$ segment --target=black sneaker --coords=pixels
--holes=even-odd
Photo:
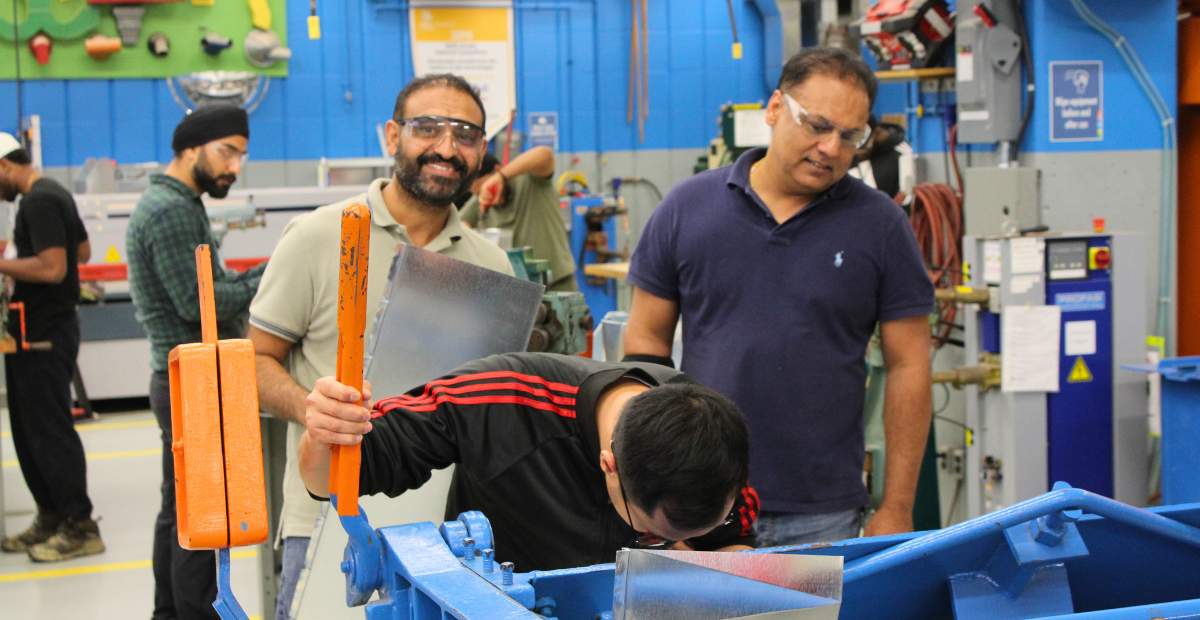
[[[61,520],[58,515],[47,511],[39,510],[35,519],[29,528],[22,533],[6,537],[0,543],[0,550],[10,553],[23,553],[28,551],[30,547],[48,540],[57,533]]]
[[[90,518],[79,520],[68,518],[61,522],[57,532],[46,541],[29,547],[28,553],[31,559],[38,562],[55,562],[88,555],[98,554],[105,551],[105,546],[100,538],[98,526],[95,520]]]

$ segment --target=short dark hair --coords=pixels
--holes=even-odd
[[[725,516],[726,505],[749,480],[749,431],[740,410],[733,402],[712,390],[694,383],[677,383],[652,388],[629,400],[614,429],[613,448],[621,481],[632,502],[651,516],[660,507],[674,528],[693,530],[711,526]]]
[[[484,154],[478,173],[477,172],[476,178],[482,178],[493,173],[492,172],[500,165],[500,159],[495,155],[489,151]]]
[[[802,84],[814,74],[823,75],[854,83],[864,89],[869,99],[870,108],[874,106],[878,89],[878,82],[874,73],[861,57],[843,48],[827,47],[814,47],[805,49],[791,57],[784,65],[777,88],[785,92],[792,87]]]
[[[22,165],[29,165],[33,162],[30,153],[24,148],[19,148],[10,152],[3,157],[5,159],[15,164]]]
[[[405,108],[408,98],[416,92],[429,88],[447,88],[461,92],[470,96],[478,106],[486,124],[486,114],[479,91],[462,77],[454,74],[433,74],[417,77],[410,81],[400,92],[397,97],[393,114],[393,120],[397,122],[405,118]]]

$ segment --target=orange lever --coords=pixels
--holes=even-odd
[[[196,253],[202,342],[178,345],[169,355],[169,369],[179,542],[185,549],[220,549],[263,542],[267,535],[265,492],[253,343],[243,339],[218,341],[212,274],[212,258],[208,245],[200,245]]]
[[[341,233],[341,254],[338,296],[338,352],[336,377],[339,382],[361,392],[363,385],[363,361],[366,314],[367,280],[369,256],[370,212],[367,206],[361,203],[352,203],[343,209]],[[329,489],[330,493],[337,496],[337,509],[340,516],[358,516],[359,479],[361,462],[361,444],[350,446],[334,445],[332,453]]]

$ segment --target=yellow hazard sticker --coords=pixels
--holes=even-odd
[[[115,245],[111,245],[105,257],[105,262],[112,263],[117,263],[121,262],[121,258],[119,254]]]
[[[1068,378],[1068,383],[1074,383],[1091,382],[1094,378],[1086,364],[1082,356],[1078,356],[1074,365]]]

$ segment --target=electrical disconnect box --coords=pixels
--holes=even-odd
[[[997,168],[973,167],[964,171],[965,200],[964,205],[965,235],[982,235],[1000,233],[1012,234],[1037,228],[1041,225],[1040,192],[1040,170],[1032,168]]]
[[[1017,140],[1021,122],[1021,72],[1018,68],[1022,42],[1015,29],[1016,17],[1010,0],[963,0],[958,3],[956,27],[956,91],[958,111],[958,142],[963,143],[991,143]]]

